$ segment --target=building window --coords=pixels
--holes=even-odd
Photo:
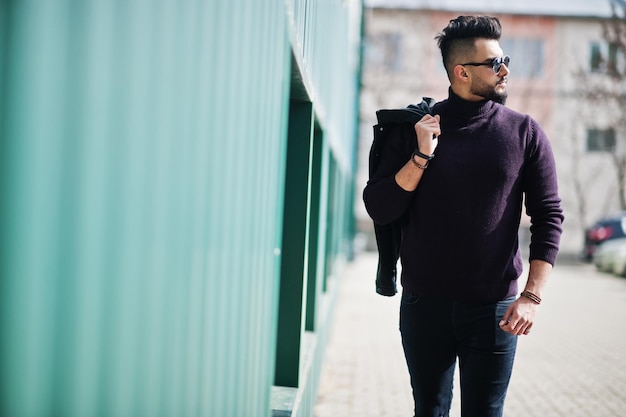
[[[514,76],[526,78],[538,78],[544,76],[544,55],[545,45],[544,40],[532,38],[510,38],[503,39],[500,43],[505,54],[511,56],[511,71]]]
[[[607,129],[587,129],[587,152],[614,152],[616,144],[615,135],[615,131],[611,128]]]
[[[590,52],[590,69],[592,72],[603,73],[609,72],[614,73],[624,69],[624,57],[622,52],[621,54],[618,44],[606,42],[592,42]]]
[[[403,66],[402,59],[402,35],[399,33],[391,33],[389,32],[372,35],[367,38],[366,51],[366,60],[375,68],[379,68],[392,71],[401,71]]]

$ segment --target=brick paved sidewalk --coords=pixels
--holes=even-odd
[[[561,262],[555,268],[531,335],[520,338],[514,372],[505,408],[505,417],[626,417],[626,280],[595,272],[593,265]],[[364,253],[349,267],[342,283],[315,409],[315,417],[411,417],[413,411],[412,397],[398,330],[399,295],[389,298],[374,293],[373,276],[376,265],[376,254]],[[459,417],[459,396],[456,390],[451,416]]]

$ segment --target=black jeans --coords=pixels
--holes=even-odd
[[[415,404],[415,417],[448,417],[451,405],[454,373],[457,356],[459,360],[462,417],[501,417],[506,394],[512,370],[517,343],[517,336],[510,335],[499,328],[499,322],[515,297],[491,304],[474,304],[424,297],[403,291],[400,312],[400,328],[405,355],[411,379]]]

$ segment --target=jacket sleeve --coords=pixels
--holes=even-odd
[[[555,161],[549,140],[541,128],[534,120],[530,119],[530,137],[526,163],[524,170],[524,186],[526,210],[531,222],[530,230],[531,234],[530,253],[529,260],[543,260],[554,265],[557,257],[562,230],[561,226],[564,218],[559,195]]]
[[[415,133],[411,124],[402,124],[390,125],[386,139],[388,142],[385,146],[378,168],[373,174],[364,189],[363,196],[366,209],[373,221],[379,224],[387,224],[402,217],[410,205],[414,193],[403,190],[395,181],[395,175],[409,159],[416,145]]]

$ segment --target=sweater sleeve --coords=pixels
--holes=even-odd
[[[529,260],[543,260],[553,265],[557,257],[562,230],[561,226],[564,218],[559,195],[555,161],[549,140],[541,128],[534,120],[529,119],[529,144],[524,171],[524,186],[526,210],[531,222],[530,230],[531,234],[530,252]]]
[[[381,157],[380,164],[368,182],[363,193],[363,197],[366,209],[373,221],[379,224],[388,224],[401,217],[405,213],[411,202],[414,192],[409,192],[401,188],[395,181],[395,175],[408,161],[416,143],[415,134],[410,124],[400,124],[391,126],[386,139],[388,142]]]

